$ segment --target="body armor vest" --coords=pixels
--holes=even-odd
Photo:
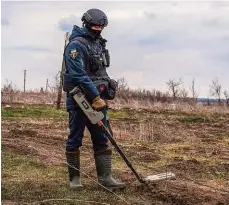
[[[117,87],[118,85],[116,81],[112,79],[110,79],[107,73],[106,68],[109,67],[110,63],[110,58],[108,50],[105,48],[105,44],[106,40],[102,39],[92,40],[88,38],[84,37],[76,37],[70,42],[74,42],[74,41],[78,43],[85,48],[86,53],[87,53],[84,64],[85,66],[85,70],[87,73],[89,77],[97,88],[100,93],[100,96],[104,98],[104,99],[113,100],[115,96]],[[66,84],[72,84],[66,81]]]
[[[77,37],[72,40],[73,43],[75,41],[81,44],[85,49],[87,53],[85,65],[85,69],[88,75],[91,79],[92,81],[97,80],[100,78],[109,78],[109,77],[106,71],[106,68],[109,67],[110,61],[110,59],[109,54],[107,49],[105,49],[105,45],[101,45],[103,44],[98,40],[95,40],[93,41],[90,39],[83,37]]]

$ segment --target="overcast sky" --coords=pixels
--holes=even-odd
[[[62,58],[65,32],[72,29],[74,24],[81,26],[81,15],[90,8],[98,8],[104,11],[108,16],[109,24],[103,32],[103,37],[108,40],[107,45],[111,54],[111,66],[108,71],[111,77],[118,78],[124,77],[132,88],[139,88],[167,90],[165,82],[169,79],[175,79],[182,78],[185,86],[188,90],[194,77],[201,97],[209,97],[209,86],[213,78],[218,77],[224,89],[229,90],[229,2],[146,2],[2,2],[2,14],[1,18],[2,40],[1,49],[2,53],[1,72],[1,80],[3,85],[6,79],[13,82],[19,89],[23,89],[23,70],[27,69],[27,77],[26,88],[31,89],[45,87],[46,79],[53,81],[54,76],[60,70]]]

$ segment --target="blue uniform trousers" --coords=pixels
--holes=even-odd
[[[80,109],[76,109],[78,110],[72,110],[68,111],[69,115],[69,125],[70,133],[67,140],[66,145],[66,151],[69,152],[75,151],[80,147],[82,146],[82,141],[85,128],[86,127],[87,127],[91,135],[91,139],[93,144],[93,149],[96,153],[96,151],[104,150],[108,148],[108,144],[107,146],[108,141],[107,137],[96,124],[94,125],[90,123],[90,122],[85,115]],[[102,111],[105,117],[102,121],[107,128],[107,116],[106,118],[107,113],[107,109],[105,107]]]

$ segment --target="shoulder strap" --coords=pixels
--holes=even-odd
[[[65,51],[70,43],[75,41],[79,43],[80,45],[84,47],[87,53],[88,54],[89,54],[90,42],[88,39],[81,37],[76,37],[74,38],[70,41],[69,41],[64,50],[64,54],[65,52]],[[63,57],[62,67],[63,65],[62,72],[61,78],[62,76],[61,83],[63,87],[64,77],[65,73],[66,75],[66,65],[65,60]]]
[[[64,49],[64,53],[65,53],[66,50],[68,46],[71,42],[76,41],[82,46],[84,47],[87,53],[88,53],[88,43],[89,41],[82,37],[76,37],[74,38],[70,41],[68,43]],[[62,66],[64,67],[62,71],[63,71],[64,74],[66,71],[66,66],[64,58],[63,59],[62,65],[63,64]],[[63,53],[63,57],[64,55]]]
[[[84,37],[76,37],[74,38],[73,38],[71,42],[77,41],[75,42],[77,42],[84,47],[87,53],[89,52],[89,46],[90,48],[89,44],[90,46],[90,41]]]

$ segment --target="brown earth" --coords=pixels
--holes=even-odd
[[[147,186],[142,186],[138,183],[133,174],[123,162],[118,153],[114,152],[114,160],[117,165],[114,169],[114,174],[128,184],[128,188],[124,191],[123,196],[127,195],[127,197],[132,204],[195,205],[228,205],[229,203],[229,140],[229,122],[228,118],[222,117],[222,119],[204,123],[185,123],[171,117],[168,118],[163,115],[152,113],[147,113],[144,123],[150,118],[153,123],[153,133],[151,136],[146,129],[141,139],[137,137],[141,131],[140,130],[139,121],[126,119],[118,120],[111,120],[113,129],[118,142],[134,165],[144,176],[168,170],[174,172],[177,176],[176,180],[170,180]],[[56,121],[44,119],[32,119],[28,118],[20,119],[12,119],[2,118],[2,141],[3,159],[5,152],[10,152],[35,158],[41,163],[50,166],[58,166],[65,167],[65,158],[64,154],[65,142],[68,130],[66,121]],[[92,155],[91,143],[87,131],[84,140],[84,144],[81,150],[82,162],[82,170],[91,176],[96,179],[95,169]],[[2,177],[3,187],[2,201],[6,204],[22,204],[20,197],[13,200],[7,200],[7,190],[4,190],[4,183],[10,178],[9,173],[4,172],[4,163]],[[88,189],[93,190],[93,185],[88,182]],[[124,202],[120,202],[119,204],[124,204]]]

